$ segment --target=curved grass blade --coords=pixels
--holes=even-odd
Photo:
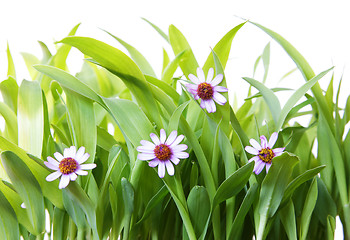
[[[185,50],[176,55],[176,57],[165,67],[161,77],[161,79],[165,82],[169,84],[172,82],[172,77],[173,77],[175,72],[179,65],[179,64],[183,59],[187,50]]]
[[[151,25],[168,43],[170,43],[169,38],[166,33],[165,33],[158,27],[154,24],[148,20],[144,18],[142,18],[142,19]]]
[[[0,103],[0,114],[4,119],[5,120],[5,124],[4,137],[16,144],[17,144],[18,136],[17,117],[10,107],[8,107],[5,103],[1,102]]]
[[[18,92],[18,87],[17,83],[15,79],[11,77],[8,78],[8,79],[1,82],[0,84],[0,88],[1,94],[3,98],[4,103],[6,103],[13,111],[17,116],[17,112]]]
[[[7,52],[7,58],[8,66],[7,75],[8,77],[11,76],[15,79],[16,79],[16,74],[15,67],[12,56],[10,50],[8,42],[7,44],[7,49],[6,54]]]

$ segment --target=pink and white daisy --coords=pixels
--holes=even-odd
[[[278,148],[272,149],[272,148],[276,142],[278,137],[278,132],[273,132],[268,142],[264,135],[260,137],[261,142],[261,146],[255,139],[250,139],[249,143],[253,146],[246,146],[245,149],[247,152],[257,156],[252,157],[249,161],[249,162],[254,160],[255,162],[254,172],[258,175],[263,169],[265,165],[266,167],[266,173],[267,173],[272,163],[272,159],[277,156],[280,156],[283,152],[285,148]]]
[[[184,159],[189,157],[188,153],[183,151],[189,147],[185,144],[178,144],[184,139],[184,135],[177,136],[177,131],[175,130],[171,132],[166,140],[166,133],[164,129],[160,129],[160,138],[155,134],[151,132],[150,136],[153,142],[145,140],[141,140],[140,142],[142,146],[138,146],[137,150],[139,153],[137,157],[140,160],[152,160],[148,163],[150,167],[154,167],[158,166],[158,174],[161,179],[165,176],[165,168],[171,177],[174,175],[174,168],[173,164],[177,165],[180,161],[180,159]]]
[[[202,109],[206,108],[209,113],[216,112],[216,107],[215,102],[223,106],[227,101],[225,97],[218,92],[226,92],[228,91],[227,87],[219,86],[218,85],[223,79],[223,74],[218,74],[213,80],[214,72],[213,68],[210,68],[208,72],[207,79],[205,79],[204,71],[200,68],[197,68],[197,73],[198,77],[190,73],[188,77],[194,84],[187,84],[185,85],[190,93],[194,95],[195,100],[201,99],[200,105]]]
[[[47,167],[55,171],[47,176],[46,179],[48,181],[52,181],[62,176],[59,185],[59,189],[65,188],[69,183],[70,181],[74,181],[77,179],[77,175],[86,175],[89,173],[83,170],[90,170],[96,167],[96,164],[92,163],[88,164],[82,164],[91,156],[87,153],[85,153],[85,147],[80,147],[77,152],[75,146],[70,146],[72,147],[64,149],[63,155],[58,152],[54,153],[55,159],[51,157],[47,157],[47,162],[43,162]]]

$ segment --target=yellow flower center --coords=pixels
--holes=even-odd
[[[204,82],[200,84],[199,84],[197,89],[197,93],[200,98],[204,100],[208,100],[212,98],[214,93],[213,88],[211,85],[205,82]]]
[[[271,163],[273,158],[274,158],[275,154],[274,153],[271,149],[267,147],[268,148],[264,148],[260,150],[258,155],[261,160],[267,163]]]
[[[60,172],[63,174],[69,174],[75,172],[75,169],[76,171],[78,165],[75,159],[69,157],[61,160],[59,166]]]
[[[169,160],[172,154],[172,152],[168,145],[162,144],[160,144],[156,146],[154,150],[155,155],[159,160],[164,161]]]

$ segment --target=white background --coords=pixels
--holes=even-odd
[[[6,45],[8,40],[17,70],[17,81],[30,78],[19,52],[29,52],[41,58],[41,51],[37,40],[44,41],[51,51],[55,51],[54,42],[62,39],[77,23],[83,23],[76,34],[96,38],[124,50],[117,42],[100,29],[105,29],[137,48],[152,65],[159,77],[161,72],[163,47],[171,53],[168,45],[141,17],[148,19],[167,33],[169,24],[174,24],[186,37],[200,65],[204,63],[210,51],[225,33],[243,21],[239,17],[249,19],[273,30],[289,41],[306,59],[317,74],[335,65],[334,73],[335,89],[343,74],[343,81],[339,104],[344,107],[346,98],[350,92],[349,75],[350,57],[350,16],[347,1],[300,0],[288,1],[255,0],[243,1],[172,0],[130,1],[63,0],[51,1],[0,0],[0,81],[6,79],[7,66]],[[238,33],[233,42],[231,53],[225,72],[230,91],[231,104],[236,93],[238,106],[243,103],[248,84],[241,78],[245,76],[252,77],[254,61],[262,52],[266,44],[271,41],[271,66],[267,82],[268,87],[289,87],[296,88],[305,82],[299,73],[295,73],[279,84],[280,78],[295,66],[280,47],[258,28],[247,23]],[[67,64],[73,73],[79,70],[83,56],[74,51]],[[329,84],[331,73],[319,81],[323,89]],[[283,103],[285,94],[277,94]]]

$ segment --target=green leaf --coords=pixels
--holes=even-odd
[[[29,73],[32,80],[35,80],[38,74],[38,72],[32,66],[40,63],[39,59],[35,56],[29,53],[22,52],[21,54],[23,58]]]
[[[169,133],[174,130],[177,130],[178,128],[179,121],[181,116],[183,112],[186,108],[188,105],[190,101],[187,101],[179,106],[173,113],[169,120],[168,127],[168,131]]]
[[[219,187],[214,197],[213,204],[213,209],[220,203],[234,196],[241,191],[248,181],[252,173],[254,166],[254,162],[251,162],[247,164],[240,168],[228,177]]]
[[[329,216],[336,217],[338,212],[336,203],[335,202],[330,194],[322,180],[318,176],[317,179],[317,188],[318,196],[314,212],[316,216],[317,216],[319,220],[324,226],[327,225],[327,217]]]
[[[333,240],[334,238],[334,237],[336,230],[336,222],[334,217],[332,216],[327,216],[327,239],[329,240]]]
[[[18,132],[20,133],[18,139],[18,143],[19,147],[23,148],[28,152],[40,158],[42,151],[43,136],[44,126],[44,115],[43,110],[42,91],[38,83],[39,82],[32,82],[24,80],[21,85],[19,89],[18,106]]]
[[[154,24],[148,20],[144,18],[142,18],[142,19],[151,25],[167,42],[171,42],[169,40],[169,37],[158,27]]]
[[[4,103],[6,103],[13,111],[17,116],[17,111],[18,91],[18,87],[17,83],[15,79],[11,77],[8,78],[8,79],[1,82],[0,84],[0,88],[1,94],[3,98]]]
[[[138,50],[121,39],[117,37],[109,32],[104,30],[107,33],[114,38],[122,45],[126,48],[129,53],[131,57],[135,62],[143,73],[151,76],[156,77],[156,75],[154,71],[151,66],[145,58]]]
[[[283,225],[287,235],[289,239],[297,239],[297,231],[295,215],[294,205],[292,200],[290,199],[286,206],[285,206],[279,211],[279,215],[281,219],[281,221]]]
[[[196,73],[196,70],[199,66],[191,48],[186,39],[183,35],[174,25],[170,25],[169,30],[169,36],[171,45],[175,55],[177,55],[184,51],[185,51],[185,53],[183,57],[183,59],[180,63],[180,66],[182,71],[186,77],[191,73],[193,74]]]
[[[187,50],[185,50],[177,54],[175,58],[165,67],[163,72],[162,73],[161,79],[165,82],[169,84],[172,82],[172,77],[173,79],[174,74],[178,67],[180,63],[184,58],[185,54]]]
[[[201,186],[194,186],[196,187],[192,188],[187,199],[187,203],[189,212],[193,225],[196,235],[196,236],[200,236],[204,229],[208,218],[210,213],[210,202],[208,194],[205,188]]]
[[[55,239],[62,240],[67,238],[65,231],[63,231],[66,223],[67,218],[65,218],[66,214],[66,212],[58,208],[54,208],[54,211],[52,223],[52,235],[53,239]]]
[[[5,121],[5,126],[4,137],[16,144],[17,144],[18,136],[17,117],[10,107],[4,103],[2,102],[0,102],[0,116],[1,114]]]
[[[273,118],[276,124],[277,124],[281,112],[281,108],[280,103],[278,99],[271,89],[268,88],[264,85],[258,81],[251,78],[245,77],[242,78],[254,87],[259,90],[267,104],[271,112]]]
[[[14,153],[10,151],[5,151],[1,153],[1,160],[6,172],[11,180],[12,183],[16,191],[20,196],[26,207],[28,215],[32,222],[33,228],[36,234],[41,233],[45,228],[45,220],[44,203],[43,196],[41,191],[40,186],[35,178],[29,169],[21,159]]]
[[[262,183],[261,188],[259,200],[255,213],[255,217],[258,223],[256,226],[257,230],[257,240],[263,239],[265,229],[268,218],[273,216],[277,210],[280,204],[294,167],[298,161],[297,157],[285,152],[280,156],[273,158],[272,165],[268,173]]]
[[[299,238],[302,240],[306,239],[307,235],[309,231],[309,227],[311,216],[312,213],[315,207],[316,202],[318,194],[317,187],[317,183],[316,178],[314,178],[311,184],[309,189],[304,203],[304,207],[302,211],[301,217],[300,226]]]
[[[271,88],[270,90],[274,91],[272,92],[288,91],[292,90],[294,89],[288,88]],[[262,97],[262,95],[259,91],[259,93],[257,93],[244,99],[246,101],[250,100],[255,98]]]
[[[19,226],[17,218],[15,213],[13,209],[8,201],[2,192],[0,190],[0,213],[1,211],[0,218],[0,237],[3,239],[19,239]]]
[[[264,72],[263,83],[265,83],[267,78],[270,62],[270,43],[268,43],[265,47],[263,51],[262,58],[263,63],[264,67]]]
[[[130,226],[132,214],[134,210],[134,190],[132,186],[129,181],[125,178],[122,178],[121,180],[122,192],[123,199],[125,204],[124,206],[125,206],[124,233],[123,239],[128,239],[128,235],[130,230]]]
[[[16,79],[16,73],[14,64],[12,56],[9,48],[9,44],[7,42],[7,58],[8,66],[7,75],[8,77],[11,76],[15,79]]]

